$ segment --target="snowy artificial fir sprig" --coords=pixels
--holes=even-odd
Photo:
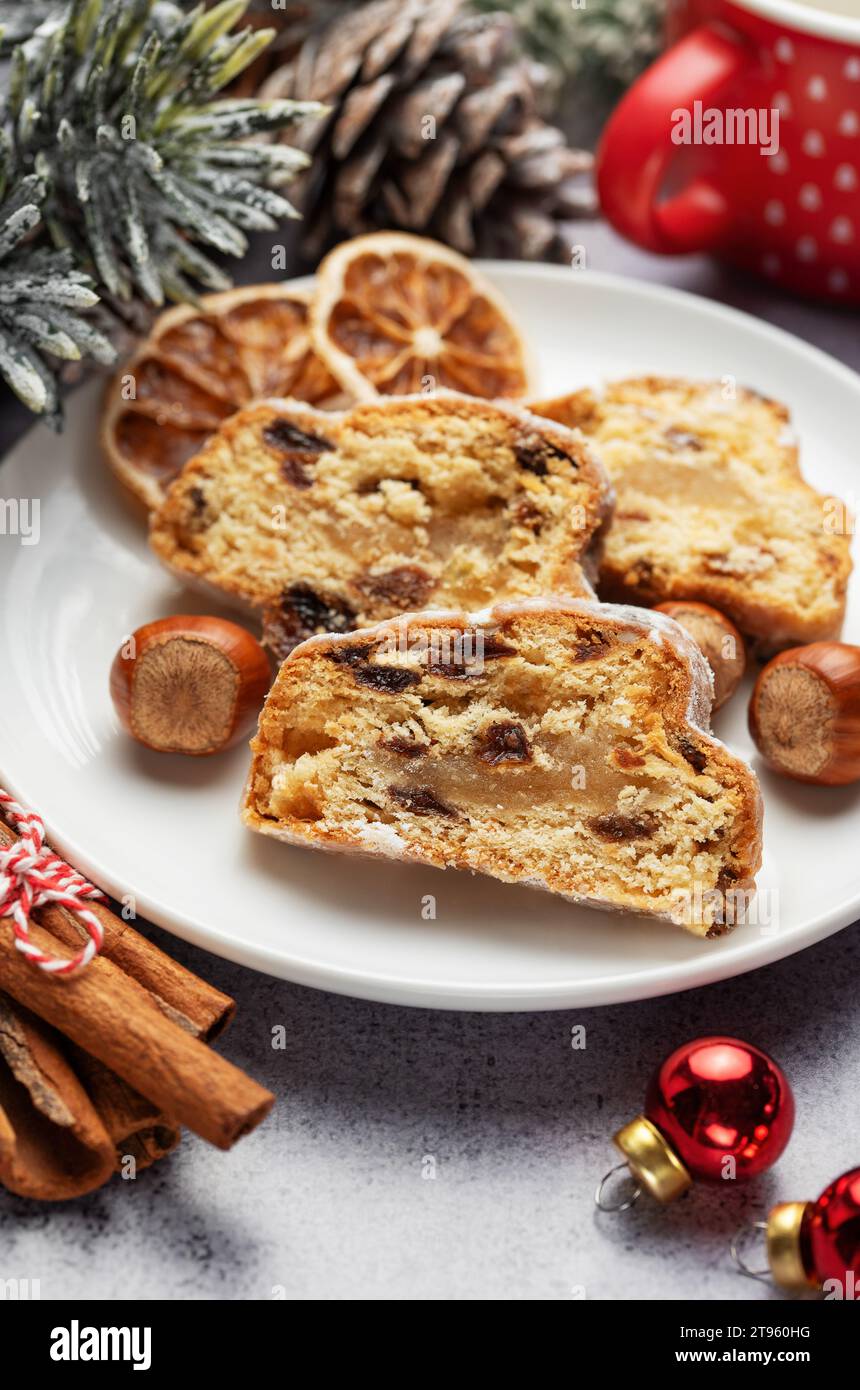
[[[224,0],[208,10],[201,4],[189,9],[157,0],[70,0],[12,49],[10,76],[3,111],[7,182],[13,201],[0,209],[0,246],[20,248],[0,268],[16,282],[25,264],[68,285],[64,299],[53,299],[64,311],[84,310],[104,295],[116,302],[194,299],[196,288],[226,288],[231,279],[210,253],[241,257],[248,247],[248,232],[275,230],[282,219],[297,215],[282,189],[309,160],[302,152],[264,138],[321,109],[313,103],[220,98],[219,93],[258,56],[273,31],[237,29],[248,0]],[[62,356],[36,326],[4,316],[0,372],[30,407],[56,419],[58,392],[43,354]],[[55,346],[71,356],[69,344],[92,356],[104,355],[105,340],[96,332],[72,334],[67,329],[54,336]],[[14,301],[17,292],[9,285],[0,289],[0,306]]]
[[[668,0],[473,0],[476,10],[509,10],[516,17],[525,45],[541,60],[568,76],[589,72],[610,89],[627,86],[659,52]]]
[[[59,10],[58,0],[0,0],[0,46],[4,50],[31,36],[41,23]]]
[[[59,418],[58,369],[63,362],[78,360],[85,355],[105,365],[113,362],[114,354],[110,341],[81,315],[99,302],[91,278],[75,266],[71,252],[28,241],[40,223],[44,184],[36,174],[19,179],[7,197],[7,163],[0,173],[0,373],[26,406],[56,424]]]

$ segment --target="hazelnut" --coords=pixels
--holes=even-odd
[[[834,642],[819,642],[781,652],[763,668],[756,682],[749,706],[749,727],[757,748],[772,769],[796,780],[823,785],[841,785],[860,780],[860,647]]]
[[[729,700],[743,676],[746,666],[746,653],[743,639],[737,628],[723,613],[707,604],[690,600],[668,601],[657,606],[656,610],[674,618],[693,638],[704,654],[713,673],[715,693],[713,709],[717,710]]]
[[[259,642],[241,626],[218,617],[181,615],[161,619],[138,628],[121,646],[110,669],[110,691],[116,711],[124,727],[137,741],[156,751],[203,755],[214,753],[239,741],[253,727],[271,682],[269,661]]]

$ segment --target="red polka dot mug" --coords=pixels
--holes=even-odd
[[[799,293],[860,303],[860,0],[675,0],[668,25],[672,45],[627,92],[607,124],[598,156],[598,185],[604,213],[620,232],[651,251],[669,254],[706,250]]]

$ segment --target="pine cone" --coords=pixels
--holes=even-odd
[[[560,260],[570,257],[571,220],[593,211],[589,154],[568,148],[562,133],[542,120],[539,99],[550,78],[547,69],[522,57],[515,20],[507,13],[475,15],[462,0],[372,0],[310,32],[291,62],[276,70],[263,85],[260,96],[320,100],[332,110],[283,138],[315,156],[312,167],[292,187],[307,222],[303,250],[313,260],[340,237],[391,227],[433,235],[465,254]]]
[[[241,97],[250,97],[256,93],[267,76],[285,61],[293,57],[310,32],[344,13],[348,0],[284,0],[275,8],[272,0],[251,0],[240,21],[242,26],[258,29],[275,29],[275,38],[231,86],[231,94]],[[218,0],[207,0],[207,7],[212,8]]]

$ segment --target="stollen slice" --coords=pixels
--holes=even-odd
[[[381,399],[343,413],[323,413],[292,401],[264,400],[230,417],[185,468],[152,521],[151,543],[156,555],[181,577],[264,615],[266,641],[279,660],[299,641],[321,631],[346,631],[426,605],[479,607],[497,597],[517,597],[543,592],[593,595],[585,572],[612,501],[604,472],[577,434],[514,407],[439,391],[436,395]]]
[[[787,408],[753,391],[717,382],[647,377],[614,382],[601,391],[585,390],[531,406],[535,412],[582,430],[601,458],[616,489],[619,501],[603,549],[599,585],[601,597],[651,605],[675,599],[700,600],[722,610],[753,643],[759,654],[840,635],[852,562],[844,505],[815,491],[802,477]]]
[[[504,881],[538,886],[585,904],[667,917],[703,937],[721,935],[744,916],[761,858],[761,806],[756,776],[707,730],[712,694],[712,675],[698,647],[677,623],[661,614],[586,601],[534,598],[476,612],[422,612],[347,635],[323,635],[299,645],[281,667],[261,715],[243,806],[243,819],[251,829],[293,844],[480,871]]]

